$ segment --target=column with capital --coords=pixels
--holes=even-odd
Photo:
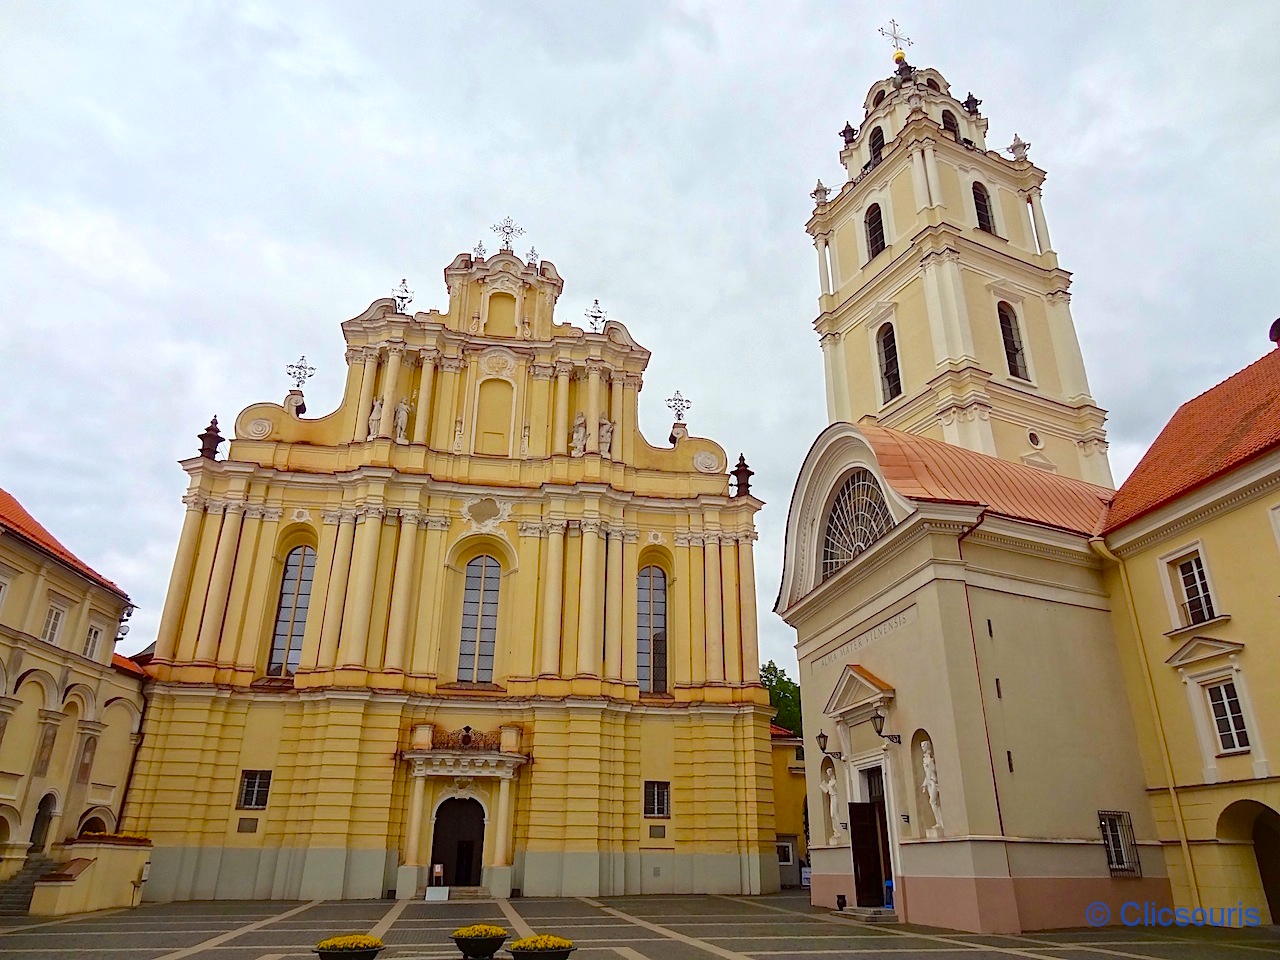
[[[421,516],[417,511],[401,509],[399,513],[400,530],[395,562],[383,669],[389,672],[403,672],[410,621],[410,599],[416,574],[415,565],[417,532]]]
[[[422,857],[420,849],[421,825],[424,807],[426,777],[425,763],[415,759],[412,763],[410,778],[411,782],[410,805],[406,833],[405,866],[420,866]]]
[[[322,521],[317,552],[317,563],[314,573],[309,601],[307,621],[304,628],[303,645],[300,661],[300,671],[314,670],[319,660],[321,637],[335,557],[341,510],[327,509],[321,512]]]
[[[743,670],[739,612],[739,593],[736,537],[730,534],[720,536],[723,639],[725,680],[731,683],[741,683]]]
[[[379,348],[374,346],[364,348],[362,353],[364,370],[361,380],[359,400],[356,412],[356,421],[353,427],[353,441],[358,442],[366,442],[369,432],[369,421],[371,414],[379,356]]]
[[[351,568],[356,512],[350,509],[340,509],[334,557],[330,574],[321,633],[317,666],[323,670],[330,670],[336,665],[344,608]]]
[[[1041,254],[1049,254],[1054,253],[1049,234],[1043,206],[1040,188],[1038,186],[1030,188],[1028,195],[1035,230],[1037,245]]]
[[[378,424],[378,438],[391,438],[394,425],[394,409],[397,401],[396,394],[401,364],[405,351],[404,343],[391,343],[387,348],[388,362],[384,377],[381,413]]]
[[[606,372],[606,368],[602,361],[588,359],[586,363],[587,375],[587,401],[586,406],[587,436],[586,453],[599,453],[599,422],[601,414],[601,404],[600,391],[602,374]]]
[[[721,580],[721,555],[719,533],[709,532],[704,535],[705,594],[706,680],[711,683],[725,681],[725,664]]]
[[[445,574],[443,559],[446,534],[451,524],[449,517],[424,515],[419,522],[425,529],[420,570],[418,599],[415,605],[418,612],[409,660],[411,673],[418,676],[438,673],[440,614],[437,599],[442,591]]]
[[[529,366],[532,376],[532,389],[528,409],[528,415],[530,430],[529,456],[537,458],[548,457],[551,453],[550,418],[553,401],[551,383],[555,373],[554,364],[534,363]]]
[[[623,392],[623,421],[616,425],[615,436],[621,434],[621,444],[622,458],[624,462],[633,463],[635,456],[634,446],[639,432],[638,421],[638,394],[642,385],[642,375],[629,373],[625,377]]]
[[[560,517],[546,522],[548,538],[546,571],[543,580],[543,608],[539,670],[540,675],[558,675],[560,671],[562,620],[565,521]]]
[[[420,353],[421,371],[412,438],[413,443],[426,445],[430,443],[430,411],[436,362],[439,356],[439,351],[432,349],[422,349]]]
[[[814,238],[814,244],[818,255],[820,288],[821,294],[828,295],[832,293],[831,279],[829,265],[829,235],[821,234]]]
[[[534,615],[539,603],[538,590],[538,571],[542,540],[545,534],[542,522],[535,520],[521,520],[516,524],[519,536],[518,547],[518,571],[515,584],[517,609],[528,612],[528,630],[515,642],[506,660],[504,672],[508,677],[530,678],[536,675],[535,652],[539,624]]]
[[[606,564],[606,585],[604,659],[604,676],[609,679],[622,679],[623,645],[623,587],[624,567],[623,550],[624,532],[620,525],[611,526],[608,532]]]
[[[941,189],[935,149],[935,142],[928,138],[923,141],[923,153],[924,157],[926,181],[930,195],[930,206],[938,206],[943,205],[943,195]]]
[[[259,632],[244,621],[248,598],[252,588],[261,577],[255,574],[262,551],[259,542],[265,508],[262,504],[246,504],[236,553],[233,565],[223,627],[218,638],[215,659],[219,665],[233,665],[236,661],[239,644],[246,634]]]
[[[225,518],[226,501],[210,497],[205,500],[205,513],[193,568],[190,585],[181,624],[178,631],[175,660],[179,662],[189,662],[196,657],[197,644],[208,594],[210,589],[217,548]],[[28,628],[28,633],[37,628]]]
[[[838,331],[830,330],[820,336],[820,346],[822,350],[826,375],[826,393],[828,417],[833,423],[849,420],[847,376],[842,336]]]
[[[923,150],[919,147],[913,146],[910,153],[910,160],[913,190],[917,214],[929,208],[931,204]]]
[[[206,497],[192,490],[183,497],[186,509],[178,546],[157,632],[156,650],[154,659],[158,661],[171,661],[174,656],[183,609],[191,582],[195,558],[205,514]]]
[[[494,854],[493,867],[509,867],[509,849],[512,829],[511,818],[510,790],[513,772],[503,771],[499,779],[499,793],[497,807],[497,823],[495,833]]]
[[[437,450],[452,451],[457,413],[457,397],[459,373],[466,364],[465,358],[446,356],[439,360],[440,369],[438,403],[438,412],[435,421],[434,441],[431,445]]]
[[[627,375],[620,371],[610,373],[610,417],[613,427],[609,456],[614,462],[623,462],[625,459],[623,450],[624,444],[623,436],[624,396]]]
[[[1093,403],[1092,398],[1078,338],[1070,312],[1070,293],[1064,289],[1050,293],[1046,298],[1046,312],[1052,345],[1059,364],[1062,394],[1069,403]]]
[[[239,501],[226,504],[226,515],[218,540],[213,569],[197,642],[195,660],[211,664],[216,659],[218,642],[223,623],[245,505]]]
[[[683,537],[689,558],[688,592],[689,596],[688,614],[689,624],[688,633],[689,637],[688,668],[691,682],[697,685],[705,683],[707,678],[706,665],[707,619],[703,537],[699,534],[676,534],[676,544],[680,544]]]
[[[637,683],[638,575],[639,532],[625,529],[622,533],[621,568],[620,572],[621,584],[621,649],[620,676],[624,683],[633,684]],[[672,601],[669,588],[667,603],[668,670],[669,686],[672,669],[673,630],[671,621]]]
[[[600,542],[601,522],[596,519],[583,519],[579,525],[582,539],[581,572],[579,588],[579,618],[577,652],[577,675],[601,676],[601,624],[599,596],[600,564]]]
[[[253,579],[245,604],[244,627],[234,652],[237,672],[253,674],[258,662],[259,627],[266,619],[267,605],[276,601],[279,584],[270,576],[264,576],[262,568],[272,569],[277,533],[283,510],[277,506],[261,506],[262,520],[252,567]],[[317,604],[314,585],[310,602],[312,609]],[[320,617],[318,610],[314,616],[318,622]]]
[[[565,455],[568,451],[568,442],[569,420],[568,416],[569,402],[569,384],[574,365],[569,361],[556,361],[555,366],[556,383],[555,394],[555,405],[552,429],[553,433],[552,452],[556,455]]]
[[[361,508],[361,517],[355,537],[352,560],[350,595],[345,608],[339,648],[338,663],[340,667],[365,667],[375,576],[385,510],[379,504],[368,504]]]
[[[758,536],[754,530],[737,535],[738,551],[738,580],[740,595],[743,680],[750,685],[760,681],[759,667],[758,630],[753,545]]]

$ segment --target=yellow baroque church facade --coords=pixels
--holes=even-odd
[[[155,841],[147,899],[411,897],[432,883],[542,896],[770,892],[779,884],[773,813],[769,702],[759,680],[753,555],[755,500],[741,458],[733,487],[722,447],[690,435],[678,414],[668,447],[651,446],[638,429],[637,398],[650,354],[615,320],[580,328],[554,317],[563,282],[551,262],[517,258],[506,242],[495,256],[460,255],[444,270],[449,308],[408,314],[406,289],[343,324],[348,368],[342,403],[332,414],[306,420],[302,391],[243,410],[224,459],[215,421],[202,437],[202,454],[181,464],[191,478],[183,525],[149,674],[147,714],[125,824]]]

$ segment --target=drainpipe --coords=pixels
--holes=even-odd
[[[1198,882],[1190,853],[1187,835],[1179,798],[1176,789],[1170,752],[1164,726],[1155,692],[1145,642],[1137,616],[1130,582],[1124,562],[1109,549],[1103,537],[1097,536],[1090,539],[1089,543],[1095,552],[1118,567],[1129,615],[1130,624],[1138,644],[1139,658],[1149,707],[1156,722],[1156,732],[1183,859],[1191,894],[1193,908],[1199,908],[1201,904]]]

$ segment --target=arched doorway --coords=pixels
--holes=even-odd
[[[1280,813],[1265,804],[1252,800],[1239,800],[1227,806],[1219,816],[1216,833],[1218,839],[1251,845],[1265,899],[1271,913],[1272,923],[1280,922]]]
[[[30,853],[42,853],[48,838],[49,827],[55,811],[56,799],[53,794],[46,794],[40,801],[34,821],[30,838]]]
[[[478,886],[481,881],[482,858],[485,820],[483,808],[477,800],[463,798],[452,798],[443,802],[436,811],[432,846],[431,863],[444,865],[444,884],[455,886]]]

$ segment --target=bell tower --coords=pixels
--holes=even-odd
[[[837,190],[818,184],[812,195],[816,205],[806,228],[817,248],[821,291],[815,328],[823,348],[829,420],[876,423],[1107,486],[1113,486],[1104,427],[1106,413],[1093,402],[1070,310],[1070,273],[1060,268],[1051,244],[1040,192],[1046,174],[1027,158],[1030,145],[1016,136],[1003,155],[986,147],[987,122],[973,93],[960,101],[937,69],[912,67],[899,48],[893,75],[874,84],[866,96],[862,124],[844,126],[840,159],[848,177]]]

